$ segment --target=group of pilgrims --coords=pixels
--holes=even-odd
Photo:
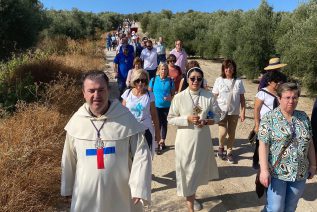
[[[107,211],[116,212],[143,211],[145,206],[151,204],[152,161],[154,157],[164,157],[164,152],[168,150],[166,139],[168,124],[178,126],[175,141],[176,184],[177,195],[185,198],[188,212],[202,210],[203,205],[196,197],[196,191],[200,185],[206,185],[211,180],[220,178],[213,149],[212,137],[209,126],[217,123],[219,144],[216,156],[231,164],[238,163],[234,150],[235,134],[238,123],[245,120],[246,101],[244,96],[245,90],[243,82],[238,76],[236,62],[231,59],[224,59],[218,77],[213,86],[209,86],[199,62],[195,60],[189,60],[181,40],[176,40],[174,49],[168,54],[162,36],[156,43],[144,36],[141,43],[136,31],[120,35],[120,44],[110,51],[116,51],[113,68],[120,93],[119,99],[109,100],[109,79],[104,72],[94,71],[87,73],[83,76],[83,94],[86,102],[73,116],[65,128],[67,132],[62,160],[62,196],[71,196],[71,211]],[[296,110],[300,89],[298,84],[287,82],[287,76],[280,71],[286,64],[280,63],[280,58],[275,57],[270,60],[260,81],[258,92],[255,97],[254,112],[254,131],[257,136],[252,167],[258,171],[260,182],[266,189],[266,202],[263,211],[294,211],[303,192],[306,179],[312,179],[316,170],[315,148],[312,139],[316,132],[317,111],[313,111],[312,123],[303,111]]]

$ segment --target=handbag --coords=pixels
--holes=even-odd
[[[255,190],[259,199],[260,198],[264,195],[264,193],[267,189],[260,181],[260,169],[259,169],[256,175],[255,182],[256,187]],[[272,168],[273,171],[277,166],[281,159],[283,154],[287,148],[291,143],[293,139],[286,143],[288,144],[284,144],[280,153],[278,156],[278,157]]]
[[[257,135],[255,131],[253,130],[255,129],[252,129],[249,134],[247,140],[248,138],[248,140],[250,144],[254,144],[256,141]]]

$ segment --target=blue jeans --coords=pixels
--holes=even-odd
[[[286,181],[271,177],[271,182],[268,188],[266,195],[267,197],[266,204],[262,212],[295,212],[297,205],[298,202],[304,191],[305,185],[306,180],[297,181],[293,182]]]

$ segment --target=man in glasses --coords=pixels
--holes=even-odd
[[[151,80],[154,76],[155,77],[158,64],[157,63],[157,52],[155,48],[153,48],[153,44],[151,40],[147,40],[146,44],[146,48],[143,49],[140,56],[143,62],[143,69],[147,71],[149,73],[149,77]]]
[[[183,44],[181,40],[176,40],[175,43],[175,47],[170,53],[170,54],[174,54],[176,56],[177,60],[175,64],[179,66],[181,69],[183,74],[186,74],[186,70],[187,58],[188,56],[184,49],[182,48]]]

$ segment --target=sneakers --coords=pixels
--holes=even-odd
[[[220,159],[224,159],[226,154],[225,155],[224,147],[219,147],[217,154],[217,155]]]
[[[197,211],[198,211],[202,210],[203,206],[202,205],[199,201],[195,199],[194,202],[194,210]]]
[[[234,163],[234,161],[232,153],[230,154],[228,154],[227,157],[227,161],[232,164]]]

